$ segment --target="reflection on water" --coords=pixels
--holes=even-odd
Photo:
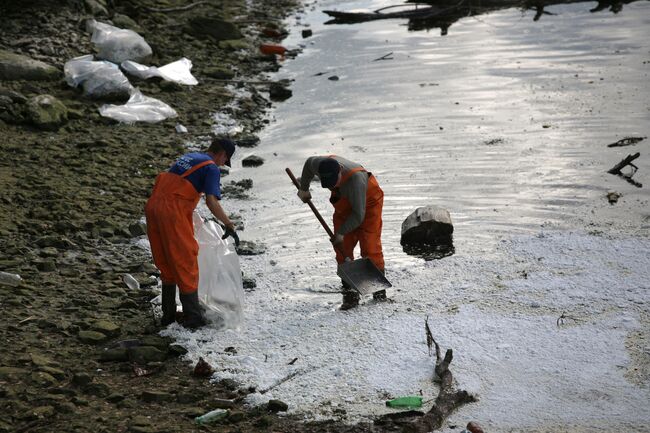
[[[292,287],[317,288],[320,283],[338,287],[332,246],[308,207],[295,196],[295,188],[284,172],[286,166],[299,173],[306,157],[334,153],[363,164],[377,179],[385,193],[382,240],[389,280],[392,270],[422,264],[422,259],[405,253],[400,243],[402,221],[418,207],[431,205],[446,208],[453,218],[455,255],[487,254],[500,237],[539,231],[541,227],[558,225],[590,230],[586,222],[593,213],[612,208],[605,197],[609,189],[623,194],[613,224],[636,215],[629,204],[649,202],[648,188],[639,189],[606,172],[629,153],[641,151],[635,178],[643,184],[650,170],[645,141],[623,149],[606,146],[628,136],[650,136],[649,76],[650,70],[650,2],[630,2],[619,15],[590,13],[583,3],[553,6],[552,15],[531,23],[534,12],[509,9],[455,21],[454,31],[445,37],[423,32],[408,32],[403,20],[370,22],[344,26],[324,25],[323,9],[378,9],[391,3],[384,0],[339,2],[323,0],[300,21],[314,30],[312,38],[301,39],[299,29],[282,43],[289,47],[305,44],[302,55],[286,62],[276,78],[292,78],[293,97],[277,106],[257,148],[240,148],[231,175],[235,180],[253,178],[252,200],[225,204],[242,215],[246,226],[243,239],[263,241],[269,248],[259,272],[281,272]],[[311,188],[315,204],[328,222],[332,216],[327,193],[316,185]],[[236,162],[252,154],[265,158],[263,167],[244,168]],[[391,60],[372,61],[392,51]],[[335,74],[339,81],[327,80]]]
[[[440,28],[442,36],[447,35],[449,27],[460,19],[481,15],[504,9],[515,8],[534,11],[533,21],[537,21],[544,15],[551,16],[556,14],[545,9],[549,7],[572,3],[591,3],[582,0],[462,0],[458,2],[451,0],[410,1],[403,4],[384,6],[371,12],[323,11],[333,18],[324,24],[345,24],[358,23],[383,19],[408,19],[408,31],[430,30],[436,28]],[[588,11],[592,13],[608,10],[616,14],[623,10],[623,5],[632,3],[639,0],[618,1],[614,0],[603,0],[598,2],[597,6]]]

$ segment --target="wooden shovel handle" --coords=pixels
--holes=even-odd
[[[310,199],[305,203],[307,203],[319,221],[332,240],[335,236],[334,234],[326,222],[322,217],[319,212],[314,205]],[[300,190],[300,186],[296,178],[290,169],[286,168],[287,173],[298,190]]]

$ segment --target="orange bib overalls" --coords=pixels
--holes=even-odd
[[[181,175],[165,172],[159,174],[156,179],[151,196],[145,207],[145,212],[147,224],[147,232],[155,265],[160,271],[163,284],[177,284],[181,293],[190,294],[198,290],[199,273],[198,268],[198,244],[194,237],[193,212],[197,205],[201,195],[186,177],[203,166],[215,163],[210,160],[196,165]]]
[[[379,270],[383,271],[385,266],[383,256],[381,241],[382,221],[383,193],[375,177],[369,174],[366,196],[366,207],[364,220],[356,229],[344,235],[344,239],[342,245],[343,255],[335,248],[337,263],[343,263],[346,257],[353,259],[353,251],[357,243],[360,243],[361,256],[369,258]],[[334,207],[333,223],[335,233],[352,212],[351,204],[347,198],[339,196],[333,191],[330,200]],[[344,184],[357,171],[367,171],[360,166],[349,171],[342,176],[340,184]]]

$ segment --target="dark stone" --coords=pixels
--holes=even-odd
[[[143,391],[140,397],[143,401],[148,402],[170,402],[174,400],[174,396],[168,393],[156,391]]]
[[[140,346],[138,347],[133,347],[128,349],[129,355],[129,359],[133,362],[140,364],[145,364],[149,362],[164,361],[167,357],[167,353],[160,350],[155,347],[151,346]]]
[[[146,224],[138,222],[139,223],[134,223],[129,226],[129,231],[132,237],[137,237],[145,235],[146,235]]]
[[[40,95],[27,100],[25,114],[27,121],[39,129],[51,131],[55,131],[68,121],[68,114],[66,106],[56,98],[50,95]]]
[[[100,382],[95,382],[87,385],[83,390],[86,394],[102,398],[107,397],[110,393],[110,389],[108,385],[104,383]]]
[[[111,403],[116,403],[120,402],[125,399],[125,396],[123,394],[117,393],[113,393],[106,397],[106,400]]]
[[[56,263],[52,260],[39,260],[35,262],[35,265],[38,270],[42,272],[52,272],[56,270]]]
[[[182,356],[188,353],[188,350],[182,346],[177,344],[171,344],[168,349],[168,353],[172,356]]]
[[[94,379],[89,374],[81,372],[82,373],[75,373],[72,379],[72,383],[78,386],[82,387],[88,385]]]
[[[207,68],[203,70],[203,74],[211,78],[223,80],[229,80],[235,77],[235,73],[228,69],[217,67],[210,67],[212,68]]]
[[[249,148],[257,146],[260,142],[260,141],[259,137],[253,136],[249,137],[246,137],[235,140],[236,145],[240,147],[244,147]]]
[[[269,411],[276,413],[279,412],[286,412],[288,409],[288,405],[284,402],[280,400],[275,399],[271,399],[268,403],[267,407]]]
[[[254,278],[246,277],[245,276],[242,280],[244,290],[245,289],[255,289],[256,287],[256,282]]]
[[[218,18],[204,17],[198,16],[189,20],[186,30],[190,34],[198,38],[209,37],[217,41],[236,39],[241,39],[242,35],[238,28],[235,24],[223,20]]]
[[[313,31],[310,29],[306,29],[302,30],[302,34],[301,32],[303,38],[307,38],[312,36],[313,35]]]
[[[257,167],[263,165],[264,161],[264,159],[260,157],[255,155],[250,155],[252,156],[247,157],[242,160],[242,165],[245,167]]]
[[[272,101],[283,101],[290,98],[292,95],[291,89],[280,83],[272,83],[269,88],[269,96]]]
[[[61,75],[61,71],[57,68],[53,66],[40,61],[35,60],[25,56],[0,49],[0,80],[46,80],[50,81],[58,79]]]
[[[263,244],[259,244],[254,242],[246,241],[241,241],[239,246],[236,247],[236,250],[239,255],[247,256],[260,255],[266,253],[266,248]]]
[[[129,358],[128,348],[115,348],[113,349],[109,349],[101,352],[99,356],[99,360],[103,362],[118,362],[127,361]]]
[[[108,340],[107,336],[99,332],[93,331],[84,330],[79,332],[79,338],[82,342],[90,344],[99,344]]]
[[[328,80],[333,81],[338,81],[339,79],[339,77],[335,75],[328,77]]]

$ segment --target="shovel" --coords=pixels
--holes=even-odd
[[[340,278],[352,288],[363,295],[373,293],[393,286],[379,270],[369,258],[361,258],[353,261],[349,258],[345,258],[345,262],[338,265],[337,274]],[[332,240],[335,236],[312,202],[308,199],[307,203]],[[296,187],[300,189],[299,183],[289,168],[286,168],[286,172]],[[339,247],[335,245],[336,250],[344,255]]]

